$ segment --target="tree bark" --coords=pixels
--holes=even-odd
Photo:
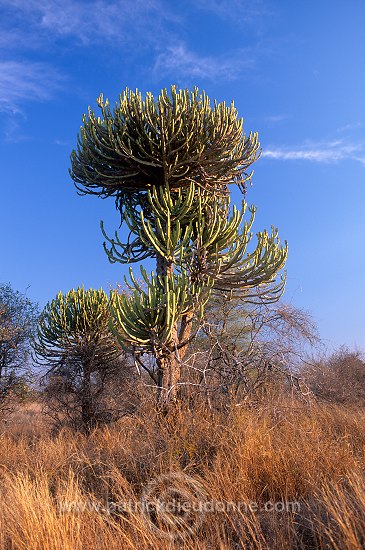
[[[82,366],[82,376],[83,376],[81,392],[81,418],[84,431],[89,431],[94,424],[95,419],[94,410],[92,391],[91,377],[92,369],[92,360],[87,359]]]
[[[163,407],[168,407],[170,403],[175,401],[178,399],[180,376],[181,378],[181,367],[179,358],[174,350],[169,351],[171,352],[166,351],[161,356],[157,358],[157,380],[158,390],[157,397],[159,405]],[[162,277],[167,277],[173,274],[173,263],[160,255],[157,255],[156,260],[156,274]],[[177,323],[174,328],[172,338],[174,348],[178,343],[178,330]]]
[[[157,364],[158,368],[157,372],[158,396],[158,403],[161,408],[166,409],[173,403],[177,401],[179,396],[179,386],[181,374],[181,367],[179,359],[176,357],[174,352],[171,352],[170,354],[157,359]]]
[[[182,318],[179,327],[177,322],[174,328],[172,338],[172,349],[157,358],[157,385],[158,387],[157,398],[159,405],[165,408],[179,399],[181,378],[181,369],[182,361],[187,351],[187,342],[191,334],[192,326],[193,311],[186,313]],[[157,274],[163,277],[168,276],[173,274],[173,264],[158,254],[156,261],[156,270]]]

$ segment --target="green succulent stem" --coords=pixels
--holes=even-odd
[[[256,209],[243,202],[240,209],[230,204],[229,185],[236,184],[244,192],[252,174],[246,171],[261,154],[257,132],[246,135],[234,104],[211,102],[205,92],[180,90],[173,86],[169,90],[164,89],[156,99],[150,92],[144,98],[139,91],[124,90],[113,110],[101,94],[97,102],[102,114],[98,118],[91,108],[84,116],[76,150],[71,155],[71,175],[80,193],[115,198],[115,203],[128,234],[126,241],[121,240],[117,231],[110,237],[102,224],[104,248],[110,262],[130,264],[154,257],[157,272],[149,274],[141,267],[141,282],[137,281],[132,271],[126,281],[130,294],[112,292],[110,326],[120,345],[138,355],[151,354],[155,359],[160,400],[176,398],[180,382],[181,364],[189,342],[194,335],[193,326],[199,327],[204,315],[204,307],[212,292],[241,293],[248,300],[260,299],[268,302],[277,300],[285,288],[285,274],[280,275],[287,259],[287,244],[281,245],[276,228],[257,233],[255,244],[252,232]]]
[[[121,352],[120,346],[109,330],[110,308],[110,301],[108,295],[101,289],[97,290],[80,287],[65,293],[59,292],[55,299],[47,303],[40,317],[37,338],[34,344],[35,356],[38,363],[48,369],[46,376],[57,376],[61,373],[75,376],[75,371],[80,381],[81,419],[84,428],[90,428],[95,419],[94,400],[92,388],[92,375],[103,373],[109,364],[117,358]]]

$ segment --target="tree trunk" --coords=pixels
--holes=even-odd
[[[179,396],[179,387],[181,372],[181,367],[180,362],[173,352],[171,354],[157,359],[158,371],[157,369],[158,403],[161,408],[166,409],[173,403],[177,401]]]
[[[82,375],[83,376],[81,392],[81,418],[84,431],[89,431],[93,427],[95,419],[94,410],[94,406],[92,392],[91,376],[92,370],[92,360],[86,360],[82,367],[83,370]]]
[[[179,328],[177,322],[173,332],[173,344],[170,353],[157,357],[157,370],[158,402],[163,408],[168,407],[172,402],[176,402],[179,398],[181,377],[181,364],[187,350],[187,345],[183,343],[188,340],[191,334],[193,312],[191,311],[183,316]],[[172,275],[173,271],[173,264],[158,254],[156,261],[156,273],[162,277]]]
[[[172,402],[177,401],[179,391],[180,374],[181,368],[179,358],[172,349],[170,353],[166,353],[157,358],[157,370],[158,400],[159,405],[165,408]],[[161,255],[157,255],[156,260],[156,274],[162,277],[173,275],[173,264],[165,259]],[[177,324],[173,331],[173,343],[178,344]]]

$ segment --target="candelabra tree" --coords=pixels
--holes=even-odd
[[[247,137],[243,132],[243,124],[233,104],[216,103],[212,106],[208,97],[196,88],[192,91],[178,90],[172,85],[170,95],[165,88],[156,100],[149,92],[144,99],[139,92],[127,90],[122,93],[114,109],[100,95],[98,102],[102,117],[97,117],[91,109],[84,115],[77,150],[72,152],[71,175],[80,193],[115,198],[116,206],[129,232],[125,243],[117,233],[110,238],[102,228],[106,240],[104,247],[110,262],[131,263],[155,257],[157,269],[149,275],[141,267],[141,282],[130,272],[129,286],[132,292],[125,294],[112,293],[112,329],[122,347],[133,350],[136,358],[149,372],[157,385],[160,402],[166,403],[177,398],[180,383],[181,363],[189,343],[203,318],[204,306],[212,292],[242,292],[249,298],[254,295],[269,301],[275,300],[283,293],[285,278],[276,278],[284,266],[287,255],[287,246],[281,246],[276,229],[258,233],[256,246],[251,245],[255,207],[249,208],[251,219],[244,221],[247,206],[243,200],[242,209],[231,208],[229,186],[236,183],[243,192],[251,175],[246,171],[259,155],[258,135],[251,133]],[[153,354],[156,368],[151,370],[141,359],[146,354]]]
[[[121,353],[120,347],[109,330],[110,308],[110,301],[108,295],[102,290],[78,288],[65,293],[59,292],[55,299],[47,303],[42,313],[39,321],[37,338],[34,344],[35,356],[37,363],[48,368],[44,380],[50,383],[50,388],[55,379],[61,379],[64,383],[57,386],[57,396],[58,402],[64,412],[74,417],[77,423],[79,415],[81,426],[86,430],[93,426],[97,420],[96,401],[103,388],[103,384],[113,362]],[[73,398],[70,404],[65,393]]]

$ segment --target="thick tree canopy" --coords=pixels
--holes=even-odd
[[[102,289],[98,290],[79,288],[65,293],[59,292],[57,297],[46,305],[41,315],[38,327],[38,338],[34,348],[39,362],[51,366],[57,365],[77,358],[84,363],[92,363],[92,368],[96,369],[114,358],[120,351],[108,328],[110,314],[108,297]]]
[[[103,399],[106,384],[115,371],[114,361],[120,356],[121,350],[109,330],[110,310],[109,298],[103,290],[78,288],[64,294],[60,292],[55,299],[48,303],[42,313],[38,329],[38,337],[35,347],[36,354],[39,364],[48,368],[42,380],[46,387],[45,393],[48,410],[57,422],[61,421],[58,413],[66,414],[73,425],[80,423],[83,429],[89,429],[104,418]]]
[[[259,147],[257,134],[243,135],[243,119],[239,119],[233,103],[229,106],[216,102],[211,106],[209,98],[195,87],[192,93],[188,90],[178,90],[172,85],[170,95],[164,89],[156,100],[150,92],[144,100],[140,92],[125,89],[112,112],[109,103],[101,94],[98,103],[103,117],[97,117],[92,109],[84,116],[80,134],[78,148],[72,155],[72,177],[82,192],[108,196],[145,191],[161,184],[176,189],[194,182],[208,189],[223,192],[231,182],[243,186],[248,176],[245,171],[257,158]]]
[[[38,317],[38,306],[23,294],[15,290],[8,284],[0,284],[0,378],[10,371],[12,371],[26,367],[30,352],[30,346],[31,340],[35,334]]]

